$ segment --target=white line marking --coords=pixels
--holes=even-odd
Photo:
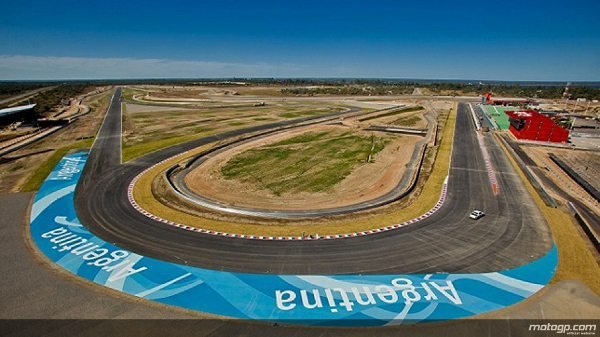
[[[135,295],[136,296],[140,297],[144,297],[162,289],[183,279],[193,274],[187,273],[185,274],[165,283],[162,284],[150,289],[148,289]]]

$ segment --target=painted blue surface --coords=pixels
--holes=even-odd
[[[189,309],[230,317],[321,325],[382,325],[424,321],[445,320],[470,316],[509,306],[530,296],[546,285],[554,273],[557,265],[557,251],[555,246],[543,257],[526,265],[505,271],[477,274],[341,275],[280,275],[225,272],[176,264],[141,256],[104,241],[90,233],[77,219],[73,201],[74,190],[87,158],[87,152],[79,152],[65,156],[45,181],[36,196],[31,215],[31,235],[38,248],[51,260],[74,274],[99,284],[139,297]]]

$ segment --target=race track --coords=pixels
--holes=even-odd
[[[75,203],[78,219],[97,236],[109,242],[142,255],[168,261],[212,269],[263,273],[324,274],[353,274],[462,272],[467,273],[497,271],[522,265],[544,255],[553,245],[548,228],[530,196],[502,151],[490,135],[484,135],[484,141],[498,182],[499,192],[496,196],[492,190],[481,149],[466,104],[459,103],[448,189],[448,198],[441,209],[428,218],[412,225],[384,233],[354,238],[300,242],[286,242],[232,239],[186,231],[151,220],[134,209],[127,198],[127,187],[133,178],[142,171],[160,161],[187,150],[215,141],[293,123],[289,121],[243,129],[203,138],[152,153],[128,163],[121,165],[121,128],[120,89],[117,89],[106,117],[95,142],[75,193]],[[468,220],[468,214],[474,209],[484,209],[487,215],[479,221]]]

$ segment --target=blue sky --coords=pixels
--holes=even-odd
[[[111,1],[33,1],[21,0],[0,2],[0,79],[116,78],[184,77],[353,77],[481,79],[492,80],[519,80],[600,81],[600,1],[555,0],[486,2],[482,1],[219,1]]]

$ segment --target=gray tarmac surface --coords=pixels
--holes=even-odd
[[[120,164],[120,142],[121,120],[120,103],[112,104],[95,143],[75,195],[78,217],[90,230],[103,239],[140,254],[169,261],[213,269],[265,273],[324,274],[359,273],[485,272],[516,267],[543,255],[553,244],[545,222],[509,162],[491,136],[485,136],[494,166],[498,169],[497,175],[501,193],[496,197],[492,192],[483,159],[466,104],[459,105],[447,200],[443,207],[431,217],[418,223],[396,230],[364,237],[304,242],[279,242],[225,238],[185,231],[153,221],[139,213],[129,204],[126,193],[129,182],[140,172],[155,163],[179,153],[213,141],[269,128],[274,125],[265,125],[204,138],[152,153],[127,164]],[[467,215],[474,209],[483,209],[487,215],[479,221],[471,221]],[[118,91],[113,100],[120,100]]]
[[[167,311],[157,305],[151,306],[143,304],[131,297],[127,300],[106,295],[107,289],[100,293],[101,288],[74,278],[66,272],[57,270],[44,258],[37,255],[37,250],[29,245],[29,237],[27,215],[33,193],[15,193],[13,194],[0,194],[0,236],[2,240],[2,248],[0,252],[0,302],[0,319],[36,319],[51,318],[55,319],[134,318],[174,318],[197,317],[191,314],[179,312],[174,310]],[[0,329],[0,336],[4,334]]]
[[[203,336],[321,336],[453,336],[545,336],[538,332],[529,335],[525,329],[530,322],[518,319],[541,319],[540,323],[564,323],[549,320],[567,317],[574,319],[592,319],[599,316],[600,308],[600,298],[578,282],[563,282],[548,287],[538,295],[512,307],[485,315],[485,320],[461,320],[429,324],[375,328],[331,328],[288,326],[276,326],[261,322],[215,319],[199,319],[202,315],[119,294],[114,291],[72,278],[69,274],[56,268],[49,262],[37,256],[37,251],[27,244],[29,237],[27,215],[32,193],[0,194],[0,234],[3,241],[0,268],[0,335],[7,336]],[[517,320],[507,322],[507,318]]]

